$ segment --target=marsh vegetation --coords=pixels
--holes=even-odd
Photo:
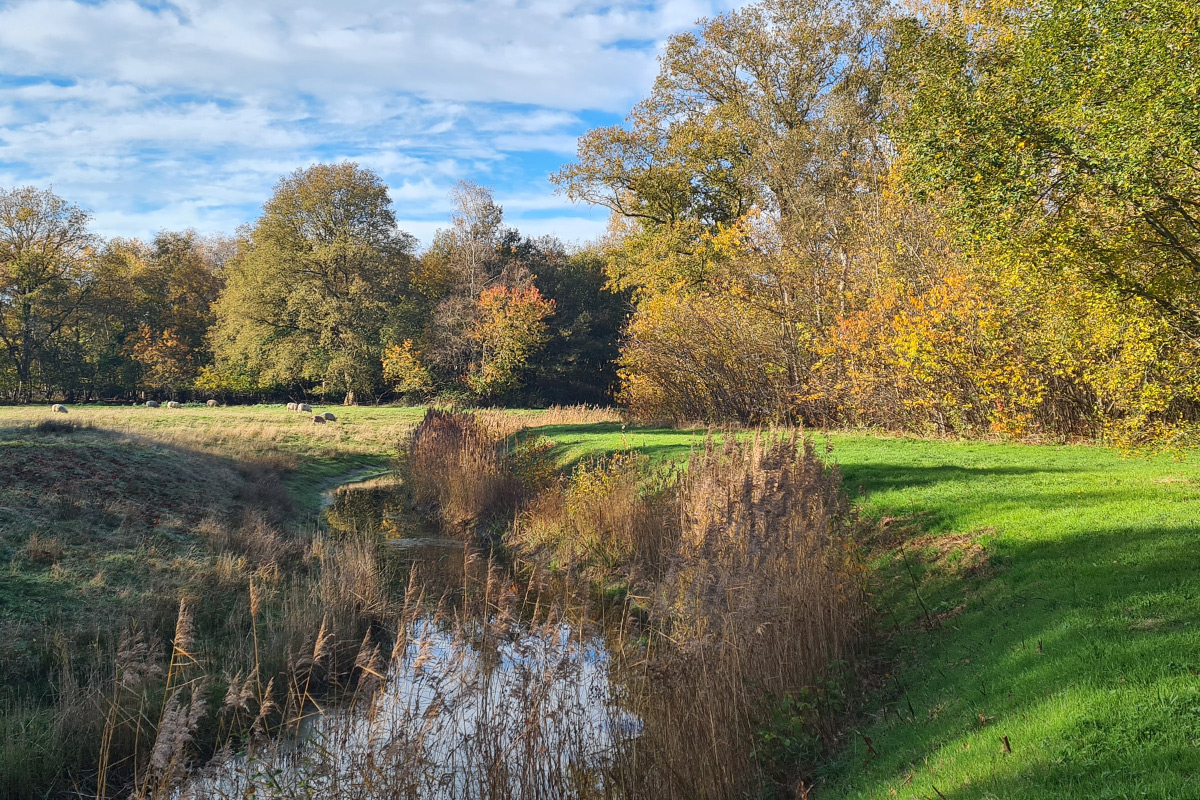
[[[857,565],[837,479],[793,434],[703,445],[689,470],[653,471],[638,457],[621,456],[560,471],[548,440],[515,436],[534,414],[430,412],[411,434],[396,465],[400,475],[337,491],[319,527],[277,517],[289,494],[285,454],[310,451],[357,466],[374,436],[309,426],[302,446],[271,425],[252,428],[264,453],[275,449],[274,495],[257,487],[223,509],[189,503],[174,523],[138,532],[136,564],[170,563],[175,571],[153,586],[140,575],[141,595],[111,580],[67,583],[90,559],[118,557],[120,543],[106,540],[102,557],[79,540],[59,541],[47,575],[27,559],[19,570],[79,595],[58,605],[56,621],[34,620],[10,639],[35,644],[48,634],[59,643],[7,686],[4,786],[10,797],[79,792],[96,797],[240,794],[249,787],[282,798],[315,786],[342,796],[729,796],[802,785],[829,743],[843,668],[854,660],[864,609]],[[128,411],[123,431],[106,429],[108,411],[51,432],[14,426],[8,435],[40,450],[70,447],[75,462],[92,447],[190,459],[231,485],[249,480],[233,466],[217,474],[216,431],[156,435]],[[570,426],[608,414],[580,409],[542,413],[540,421]],[[97,514],[82,497],[71,500],[74,515]],[[28,554],[53,549],[31,534]],[[126,495],[145,477],[134,472]]]

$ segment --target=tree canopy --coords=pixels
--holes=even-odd
[[[244,369],[258,386],[296,386],[315,381],[321,388],[344,393],[345,402],[353,403],[356,393],[371,393],[380,382],[382,349],[380,336],[392,307],[402,299],[413,269],[415,240],[398,229],[387,190],[377,175],[351,162],[300,169],[278,183],[260,218],[243,236],[237,256],[227,265],[227,285],[216,308],[217,322],[213,335],[217,370]]]
[[[0,343],[7,355],[6,366],[10,373],[0,378],[10,385],[17,401],[28,401],[32,393],[36,371],[51,368],[55,355],[55,338],[78,313],[94,284],[93,261],[98,240],[87,231],[88,214],[47,190],[25,187],[11,190],[0,190]]]

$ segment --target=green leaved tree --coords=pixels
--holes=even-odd
[[[975,240],[1065,277],[1081,271],[1102,286],[1148,302],[1190,338],[1200,337],[1200,6],[1191,0],[1023,0],[1015,2],[932,3],[920,15],[898,23],[893,72],[901,114],[893,130],[906,180],[951,207]]]
[[[49,361],[55,337],[77,316],[96,279],[92,268],[97,240],[88,230],[88,214],[47,190],[26,187],[0,191],[0,381],[9,372],[9,395],[19,402],[29,402],[44,361]]]
[[[259,388],[275,386],[342,395],[348,405],[360,394],[377,394],[383,390],[381,332],[392,308],[404,299],[413,267],[414,238],[398,229],[386,186],[373,171],[348,163],[316,165],[281,179],[258,221],[242,234],[237,255],[226,265],[227,285],[217,304],[217,317],[212,336],[217,375],[250,376]]]

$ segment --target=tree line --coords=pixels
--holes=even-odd
[[[636,304],[619,360],[622,402],[643,415],[686,419],[797,420],[816,425],[868,424],[931,432],[1143,436],[1186,431],[1200,414],[1200,6],[1186,0],[928,0],[900,5],[876,0],[761,0],[671,38],[652,89],[621,126],[599,127],[581,138],[576,159],[553,178],[570,197],[612,209],[606,268],[612,285],[633,294]]]
[[[455,188],[453,219],[424,253],[417,253],[415,238],[399,230],[388,193],[379,176],[355,163],[317,164],[281,179],[258,220],[232,238],[163,231],[148,243],[130,239],[103,240],[88,230],[88,214],[49,191],[26,187],[0,193],[0,395],[17,402],[54,398],[81,401],[158,397],[220,396],[231,401],[304,396],[348,402],[441,397],[469,402],[598,403],[612,397],[619,332],[630,305],[626,294],[608,290],[599,255],[588,250],[572,251],[553,238],[530,238],[504,224],[502,211],[488,190],[467,182]]]
[[[580,138],[576,159],[551,178],[567,197],[610,209],[609,233],[578,252],[510,230],[489,193],[469,183],[456,189],[454,218],[423,254],[397,228],[380,178],[354,164],[320,165],[282,179],[259,220],[231,240],[163,233],[151,243],[95,241],[80,210],[42,191],[19,189],[0,196],[0,391],[10,398],[199,391],[245,397],[302,392],[352,399],[449,395],[479,402],[594,401],[612,395],[636,415],[661,419],[875,425],[926,432],[1143,438],[1186,433],[1200,416],[1200,7],[1186,0],[931,0],[760,0],[669,39],[652,89],[621,124],[593,129]]]

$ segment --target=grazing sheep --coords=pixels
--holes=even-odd
[[[319,414],[314,414],[312,417],[313,424],[325,424],[326,420],[324,416]]]
[[[289,402],[286,407],[286,410],[295,412],[297,409],[297,403],[293,402]]]
[[[312,410],[311,406],[305,403],[301,403],[297,405],[297,411],[303,413],[307,413],[311,414]]]
[[[68,409],[64,405],[60,404],[53,404],[50,410],[54,413],[59,413],[68,414]]]
[[[214,399],[209,399],[206,404],[209,408],[214,408],[218,406],[218,402]]]
[[[145,402],[145,408],[159,408],[160,404],[156,401],[150,400]]]
[[[337,417],[331,412],[324,412],[322,416],[323,416],[326,421],[337,421]]]
[[[172,409],[178,409],[182,407],[180,403],[176,401],[169,401],[167,404],[167,408]]]

